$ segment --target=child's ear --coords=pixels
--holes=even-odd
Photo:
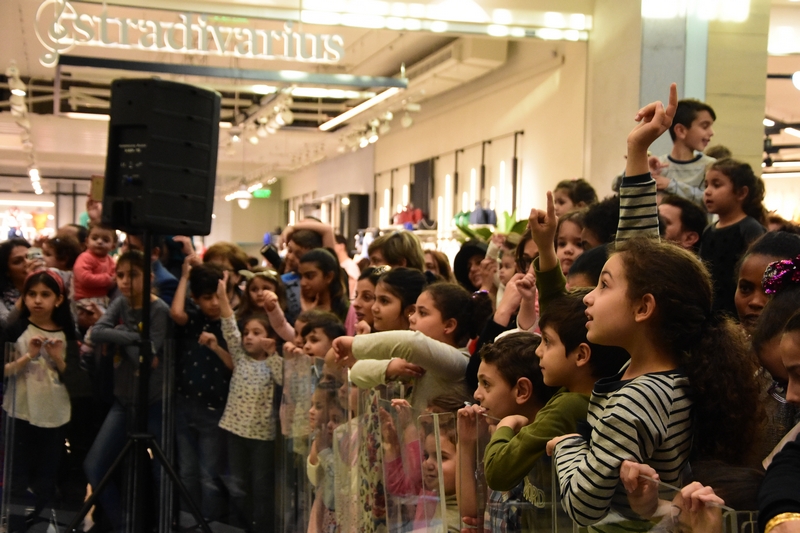
[[[454,332],[457,327],[457,321],[454,317],[449,319],[445,320],[443,324],[444,326],[444,330],[445,334],[450,334],[454,333]]]
[[[735,189],[735,194],[737,198],[740,202],[742,202],[746,199],[749,194],[749,187],[747,186],[743,186],[736,190]]]
[[[56,299],[55,303],[55,307],[57,308],[61,306],[64,301],[64,297],[63,295],[59,295]]]
[[[675,124],[674,129],[676,139],[683,139],[688,131],[688,128],[682,124]]]
[[[636,322],[643,322],[653,317],[656,309],[656,302],[654,296],[647,292],[639,301],[635,306],[634,313],[634,318]]]
[[[518,379],[516,386],[515,401],[518,405],[522,405],[528,402],[528,400],[532,397],[533,393],[533,387],[532,382],[527,378],[523,377]]]
[[[334,275],[334,273],[333,272],[329,272],[325,274],[323,279],[324,279],[327,284],[329,284],[332,282]]]
[[[591,349],[587,343],[582,343],[572,352],[576,355],[575,362],[576,366],[581,367],[587,364],[591,357]]]
[[[415,311],[415,305],[411,304],[404,309],[403,312],[406,318],[410,318],[411,316]]]

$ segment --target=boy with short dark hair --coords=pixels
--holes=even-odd
[[[502,413],[502,419],[485,451],[485,472],[488,485],[494,490],[507,491],[519,484],[545,452],[547,442],[561,431],[576,432],[579,421],[586,419],[589,396],[596,379],[618,372],[625,360],[618,355],[618,349],[592,345],[586,341],[586,325],[585,306],[582,300],[590,289],[581,289],[558,297],[549,302],[539,321],[543,339],[534,353],[538,356],[543,385],[555,392],[531,420],[520,408],[510,413]],[[484,359],[481,368],[493,367]],[[475,399],[482,395],[480,385]]]
[[[337,316],[331,313],[326,313],[310,320],[303,326],[301,334],[304,341],[303,348],[304,353],[310,356],[324,359],[332,345],[334,339],[347,335],[344,326]]]
[[[219,425],[227,400],[233,365],[222,331],[220,302],[217,290],[223,275],[223,268],[211,262],[191,267],[191,256],[184,261],[182,273],[171,307],[170,315],[177,325],[176,337],[178,341],[177,354],[176,437],[178,453],[178,466],[182,481],[207,519],[220,520],[225,512],[225,491],[221,476],[224,471],[225,437]],[[187,285],[191,292],[191,301],[187,307]]]
[[[514,332],[501,337],[492,344],[483,345],[479,353],[481,361],[478,371],[478,387],[473,396],[481,406],[469,406],[459,411],[459,458],[461,475],[459,501],[467,523],[472,519],[476,520],[478,508],[474,483],[476,466],[477,415],[506,420],[517,417],[521,420],[533,420],[550,400],[557,389],[544,383],[536,352],[541,340],[540,336],[527,332]],[[487,482],[492,491],[489,496],[487,531],[515,531],[520,529],[523,518],[515,502],[525,502],[528,482],[522,483],[533,467],[529,467],[513,484],[488,479],[491,474],[503,479],[507,473],[497,471],[485,472]],[[490,447],[487,447],[483,463],[488,464]],[[581,405],[578,409],[584,412],[586,408]]]
[[[676,113],[669,131],[673,144],[670,154],[657,158],[650,158],[650,166],[660,194],[675,194],[703,207],[703,197],[706,166],[716,160],[703,153],[714,133],[713,126],[716,116],[714,110],[707,104],[695,99],[685,99],[678,102]]]

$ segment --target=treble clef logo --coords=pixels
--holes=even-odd
[[[72,29],[67,27],[63,22],[67,20],[74,20],[78,17],[75,8],[66,0],[44,0],[37,10],[35,32],[39,42],[49,51],[40,57],[41,65],[52,67],[57,63],[60,54],[69,50],[75,45],[75,39]]]

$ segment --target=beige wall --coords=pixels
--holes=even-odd
[[[721,143],[731,149],[735,157],[751,164],[758,174],[761,167],[763,148],[764,127],[762,123],[766,106],[767,49],[770,13],[770,0],[750,0],[750,15],[746,21],[739,23],[714,21],[709,23],[706,100],[715,110],[717,117],[714,127],[715,133],[712,144]]]
[[[230,241],[240,244],[252,255],[257,255],[263,241],[264,233],[274,231],[276,227],[283,225],[283,202],[281,198],[280,182],[271,186],[272,196],[268,199],[252,199],[247,209],[241,209],[235,201],[227,202],[223,198],[215,197],[214,212],[215,217],[212,222],[211,233],[205,239],[205,243],[209,245],[219,241]]]
[[[356,193],[371,193],[373,189],[374,161],[374,145],[369,146],[301,169],[295,173],[281,179],[283,199],[295,198],[310,193],[314,193],[316,198],[335,194]]]
[[[624,170],[627,135],[634,126],[633,118],[639,107],[642,22],[640,2],[636,0],[596,0],[593,24],[588,47],[587,75],[586,150],[584,174],[596,189],[601,198],[611,194],[610,184],[615,176]]]
[[[435,164],[435,185],[432,217],[437,218],[435,198],[445,195],[445,176],[455,171],[454,150],[476,144],[459,155],[459,191],[453,191],[454,213],[460,210],[463,191],[470,192],[470,175],[473,168],[480,172],[480,142],[520,130],[526,132],[519,139],[518,153],[521,169],[521,187],[518,204],[521,213],[526,216],[531,207],[543,205],[544,192],[560,180],[582,175],[583,163],[586,43],[529,41],[509,43],[508,61],[500,68],[469,84],[422,103],[423,110],[414,116],[414,125],[406,130],[395,124],[392,131],[375,144],[375,169],[382,177],[378,186],[379,193],[385,186],[390,169],[407,167],[411,163],[441,155]],[[510,209],[510,182],[513,135],[495,141],[488,147],[486,156],[487,174],[485,198],[489,200],[490,188],[494,185],[498,197],[501,186],[508,201],[501,208]],[[505,184],[500,184],[500,162],[505,166]],[[402,191],[397,187],[393,195],[397,204]]]

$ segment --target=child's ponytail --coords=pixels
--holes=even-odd
[[[706,268],[695,255],[674,245],[636,237],[620,245],[617,250],[624,264],[628,297],[635,301],[647,294],[652,295],[656,302],[654,332],[661,344],[678,357],[679,363],[688,376],[693,394],[693,459],[715,459],[741,464],[750,451],[760,418],[758,411],[758,389],[755,379],[756,363],[749,351],[743,334],[729,319],[712,316],[712,281]]]
[[[725,175],[731,180],[735,192],[740,191],[745,185],[748,189],[748,194],[742,202],[742,210],[749,216],[755,219],[761,224],[765,226],[767,222],[767,211],[763,203],[765,196],[765,186],[763,180],[754,174],[752,167],[747,163],[730,158],[726,158],[716,161],[710,165],[709,170],[715,170]]]
[[[456,343],[460,346],[465,345],[468,341],[481,333],[488,319],[493,313],[493,308],[490,297],[483,291],[478,291],[472,294],[458,284],[447,282],[436,282],[425,288],[425,292],[430,294],[436,308],[441,314],[444,320],[455,319],[457,324],[454,336]]]

